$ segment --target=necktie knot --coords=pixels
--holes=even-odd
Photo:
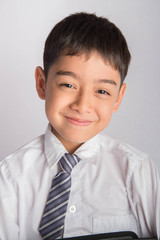
[[[68,173],[69,174],[70,174],[75,165],[80,161],[80,158],[74,154],[65,153],[61,159],[59,160],[61,168],[63,171]]]
[[[64,155],[60,160],[60,164],[61,168],[63,171],[68,173],[69,174],[70,174],[73,168],[80,160],[80,158],[74,154],[65,153]]]

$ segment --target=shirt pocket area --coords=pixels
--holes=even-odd
[[[93,234],[104,233],[112,232],[125,231],[131,231],[139,235],[138,232],[138,227],[135,219],[133,215],[131,214],[128,215],[118,216],[109,215],[100,217],[93,217],[92,220],[92,226]]]

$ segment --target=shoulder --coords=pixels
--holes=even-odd
[[[150,161],[150,156],[146,153],[138,149],[122,140],[111,136],[104,133],[103,133],[101,134],[100,135],[100,144],[102,148],[102,152],[103,150],[105,154],[106,150],[108,152],[118,160],[116,161],[120,161],[121,163],[130,164],[130,167],[134,168],[140,166],[143,162]]]
[[[102,132],[100,135],[100,144],[106,147],[106,149],[110,150],[111,151],[118,152],[129,156],[133,158],[133,157],[138,158],[140,157],[141,158],[148,156],[149,155],[131,145],[122,140],[111,136]]]
[[[4,159],[9,160],[11,158],[13,158],[20,154],[22,154],[26,152],[43,150],[44,148],[44,135],[42,135],[38,137],[34,139],[33,139],[29,142],[23,146],[19,148],[19,149],[12,153]]]
[[[19,149],[8,156],[0,161],[0,171],[4,172],[8,175],[12,174],[10,173],[20,172],[23,167],[24,170],[24,164],[31,163],[38,159],[43,153],[44,151],[44,135],[42,135],[32,140]]]
[[[144,180],[145,181],[153,182],[152,181],[158,182],[159,180],[158,168],[157,167],[151,159],[149,155],[127,143],[119,139],[115,138],[112,137],[105,134],[102,134],[100,138],[100,142],[103,147],[102,148],[101,153],[102,151],[104,156],[105,155],[109,157],[112,162],[112,165],[117,168],[119,172],[121,172],[128,183],[132,183],[131,182],[134,178],[134,182],[138,181],[137,182],[137,186],[141,181],[145,186]],[[107,162],[107,158],[105,158],[106,163]]]

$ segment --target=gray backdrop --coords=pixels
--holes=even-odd
[[[160,0],[75,0],[0,0],[0,101],[0,159],[1,159],[29,141],[44,132],[47,126],[47,122],[44,111],[44,102],[38,99],[35,88],[34,71],[36,65],[42,65],[42,58],[44,42],[53,25],[67,15],[76,11],[81,11],[94,12],[98,15],[102,15],[108,18],[112,21],[121,29],[127,40],[132,56],[132,60],[129,72],[126,80],[127,86],[127,90],[121,106],[118,112],[114,114],[111,122],[109,126],[106,130],[109,134],[124,140],[141,150],[149,154],[160,170],[160,163],[159,159],[160,153],[159,139],[160,131],[159,123],[160,119],[160,19]]]

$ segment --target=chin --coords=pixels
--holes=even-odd
[[[90,139],[96,135],[97,134],[91,134],[84,132],[81,130],[75,131],[75,128],[74,131],[65,131],[63,128],[63,131],[57,131],[53,128],[52,132],[58,137],[61,142],[65,141],[69,143],[69,142],[76,145],[77,144],[82,144]]]

